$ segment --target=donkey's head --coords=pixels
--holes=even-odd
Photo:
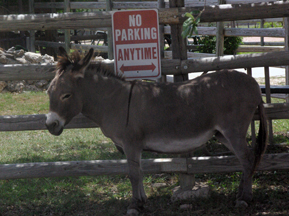
[[[57,66],[55,78],[52,80],[47,92],[48,92],[50,103],[49,113],[47,115],[46,125],[50,133],[54,135],[60,135],[62,132],[65,125],[69,123],[71,119],[82,111],[82,96],[79,90],[79,86],[84,76],[85,71],[93,55],[93,49],[90,49],[86,56],[81,59],[78,53],[74,53],[69,57],[64,48],[60,47],[59,49],[60,53]]]

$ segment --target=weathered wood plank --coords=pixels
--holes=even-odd
[[[97,40],[106,39],[107,37],[107,35],[103,34],[92,34],[88,35],[72,35],[71,37],[71,41],[80,40]],[[56,38],[55,36],[55,41],[62,41],[63,43],[64,39],[64,36],[57,36]],[[37,37],[37,41],[35,42],[39,41],[43,41],[47,38],[45,37]],[[102,28],[105,29],[107,28]]]
[[[78,44],[70,43],[71,49],[84,50],[90,50],[88,49],[93,48],[95,52],[106,52],[108,51],[108,47],[107,46],[89,45],[82,44]],[[59,48],[60,46],[64,47],[65,45],[65,43],[54,42],[42,41],[35,41],[35,45],[40,46],[46,47]]]
[[[158,2],[156,1],[146,1],[138,2],[120,1],[118,2],[113,2],[113,9],[133,9],[158,8]],[[71,2],[70,4],[70,8],[73,9],[104,9],[107,7],[106,6],[105,2]],[[55,8],[59,9],[63,9],[64,8],[64,4],[60,2],[50,3],[51,2],[40,3],[38,2],[34,4],[36,8],[51,9]],[[202,7],[204,6],[204,2],[200,1],[194,1],[190,0],[185,2],[185,6],[188,7]],[[215,0],[207,0],[206,5],[217,5],[219,1]],[[168,4],[166,4],[166,8],[168,8]]]
[[[128,174],[127,160],[94,160],[90,161],[73,161],[51,162],[26,163],[16,164],[4,164],[0,165],[0,179],[17,179],[32,178],[55,177],[82,176],[113,175],[121,175]],[[234,156],[222,156],[218,157],[204,157],[182,158],[171,158],[149,159],[142,159],[142,168],[145,174],[168,173],[186,173],[190,174],[209,173],[221,173],[243,171],[239,162]],[[264,155],[262,160],[257,170],[266,170],[270,171],[277,170],[289,170],[289,153],[283,153],[281,154],[272,154]]]
[[[52,162],[27,163],[17,164],[6,164],[0,165],[0,179],[16,179],[31,178],[54,177],[79,176],[113,175],[128,174],[128,169],[127,160],[94,160],[90,161],[74,161]],[[158,173],[187,172],[186,158],[164,158],[162,159],[142,159],[142,167],[145,173],[152,173],[150,174]]]
[[[283,46],[286,44],[283,42],[264,42],[264,46]],[[255,45],[259,45],[260,47],[261,43],[262,42],[243,42],[244,45],[250,46]]]
[[[269,90],[271,94],[289,94],[289,86],[287,85],[270,85],[270,89]],[[260,85],[260,86],[262,93],[266,93],[266,90],[265,85]]]
[[[236,51],[237,52],[276,52],[283,51],[285,50],[284,46],[254,46],[240,45]]]
[[[187,52],[187,55],[188,59],[195,58],[211,57],[215,57],[216,56],[215,54],[207,53],[201,53]],[[165,51],[164,54],[164,59],[172,59],[172,51]]]
[[[46,114],[39,114],[35,115],[22,115],[4,116],[0,116],[0,131],[17,131],[36,130],[45,130],[47,129],[45,125],[46,118]],[[69,124],[65,126],[66,129],[81,128],[91,128],[98,127],[96,123],[85,117],[81,114],[80,114],[75,117],[72,120]]]
[[[12,65],[0,65],[0,80],[3,81],[24,80],[31,80],[31,79],[35,80],[48,79],[52,79],[55,75],[56,74],[52,73],[55,69],[55,64],[29,64],[31,65],[25,64],[14,64]]]
[[[280,0],[226,0],[226,3],[229,4],[240,4],[255,3],[270,2],[277,2]]]
[[[92,28],[101,27],[111,27],[111,12],[99,11],[100,12],[78,13],[47,14],[13,15],[4,15],[0,16],[0,31],[34,30],[72,29]],[[251,4],[228,5],[212,6],[207,6],[205,11],[201,14],[201,21],[204,22],[229,21],[235,20],[256,19],[286,17],[289,15],[289,2],[277,2],[275,3]],[[159,9],[159,18],[160,24],[180,24],[185,20],[184,13],[194,11],[199,8],[189,7],[184,7],[182,8],[171,8]]]
[[[219,4],[218,0],[210,0],[202,1],[204,0],[199,1],[193,0],[186,0],[185,3],[185,7],[202,7],[206,6],[211,5],[217,5]],[[205,4],[206,2],[206,5]]]
[[[251,19],[249,20],[241,20],[236,23],[243,25],[245,24],[252,23],[261,22],[261,19]],[[263,19],[264,21],[265,22],[283,22],[283,18],[267,18]]]
[[[238,160],[235,156],[222,156],[218,157],[204,157],[188,158],[188,173],[210,173],[231,172],[242,171],[242,168]],[[283,153],[279,154],[270,154],[264,155],[262,160],[257,170],[266,170],[270,171],[275,170],[285,170],[289,169],[289,162],[288,164],[289,157],[289,153]]]
[[[12,15],[6,15],[0,16],[0,31],[27,30],[31,29],[34,30],[42,30],[65,29],[77,29],[90,28],[103,27],[107,27],[111,26],[111,13],[103,11],[98,12],[80,13],[60,13],[48,14]]]
[[[121,1],[119,2],[114,2],[113,4],[113,8],[116,9],[124,9],[145,8],[157,8],[157,2],[155,1],[133,2],[125,1]],[[106,6],[105,2],[70,2],[70,8],[73,9],[104,9],[107,7]],[[64,3],[62,2],[37,2],[33,4],[36,10],[38,8],[45,9],[63,9],[64,7]],[[248,1],[232,0],[227,0],[226,3],[229,4],[243,4],[254,3],[269,2],[278,1],[276,0],[252,0]],[[189,0],[185,1],[185,7],[203,7],[205,6],[205,2],[203,1],[198,1]],[[218,0],[207,0],[206,5],[218,5]],[[168,8],[168,5],[165,6]]]
[[[158,3],[156,0],[155,2],[151,1],[152,2],[146,1],[148,2],[113,2],[113,9],[145,9],[158,8]]]
[[[46,114],[39,114],[37,115],[24,115],[4,116],[0,116],[0,131],[15,131],[36,130],[46,130],[45,122],[46,120]],[[289,119],[289,104],[285,103],[281,103],[279,104],[265,104],[265,111],[268,119]],[[78,116],[74,117],[72,121],[67,125],[66,124],[65,129],[82,128],[93,128],[98,126],[93,122],[87,118],[80,114]],[[258,120],[259,117],[257,110],[254,116],[254,120]]]
[[[34,8],[37,9],[63,9],[64,7],[64,3],[62,2],[44,2],[46,3],[39,2],[35,2],[34,4]]]
[[[225,28],[225,35],[228,36],[250,36],[275,37],[285,37],[285,30],[281,28],[242,28]]]
[[[70,5],[71,9],[104,9],[106,8],[106,4],[105,1],[100,1],[102,2],[70,2]]]
[[[269,28],[271,29],[265,28],[260,28],[256,29],[252,28],[224,28],[224,35],[227,36],[247,36],[245,37],[255,36],[262,37],[260,36],[267,37],[285,37],[285,30],[280,28]],[[216,34],[216,27],[197,27],[198,35],[204,35],[215,36]],[[166,26],[165,29],[165,34],[169,34],[171,33],[170,26]]]
[[[245,68],[254,67],[275,66],[288,65],[289,51],[282,51],[280,52],[274,52],[255,54],[231,55],[219,57],[214,57],[198,59],[194,59],[185,61],[185,60],[181,62],[181,72],[183,73],[208,71],[224,69]]]
[[[275,18],[283,17],[287,17],[289,13],[288,7],[289,2],[283,2],[279,1],[277,2],[256,3],[248,4],[236,4],[234,5],[228,4],[216,6],[207,6],[205,11],[201,14],[201,22],[225,21],[233,21],[251,19]]]
[[[266,116],[268,120],[277,119],[289,119],[289,104],[287,103],[279,103],[277,104],[265,104],[265,110]],[[255,120],[259,120],[259,116],[257,110],[253,118]]]
[[[251,67],[272,66],[278,66],[287,65],[289,60],[289,51],[282,51],[280,52],[269,53],[251,54],[246,54],[233,56],[211,57],[204,58],[183,60],[177,59],[165,59],[161,60],[162,75],[188,74],[186,73],[196,72],[211,71],[223,69],[247,68]],[[0,81],[21,80],[27,80],[32,79],[36,80],[45,79],[52,79],[55,75],[51,73],[54,69],[54,64],[44,64],[36,65],[0,65]],[[113,61],[109,62],[111,63],[107,63],[107,67],[113,68]],[[88,48],[88,46],[83,48]]]

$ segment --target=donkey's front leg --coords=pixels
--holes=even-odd
[[[125,153],[127,157],[129,169],[129,178],[132,184],[133,196],[130,206],[128,208],[127,215],[138,215],[139,211],[143,208],[144,203],[147,201],[147,197],[146,197],[143,185],[143,173],[141,167],[141,150],[139,151],[132,148],[128,149],[125,149]]]

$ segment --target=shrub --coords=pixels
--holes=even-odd
[[[216,37],[214,36],[204,36],[199,39],[198,44],[203,45],[198,48],[198,50],[199,52],[204,53],[216,53]],[[224,40],[224,54],[235,54],[236,51],[239,46],[242,42],[242,37],[225,37]]]

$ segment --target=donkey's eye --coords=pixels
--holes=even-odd
[[[73,95],[71,94],[64,94],[61,96],[61,100],[65,100],[71,97]]]

